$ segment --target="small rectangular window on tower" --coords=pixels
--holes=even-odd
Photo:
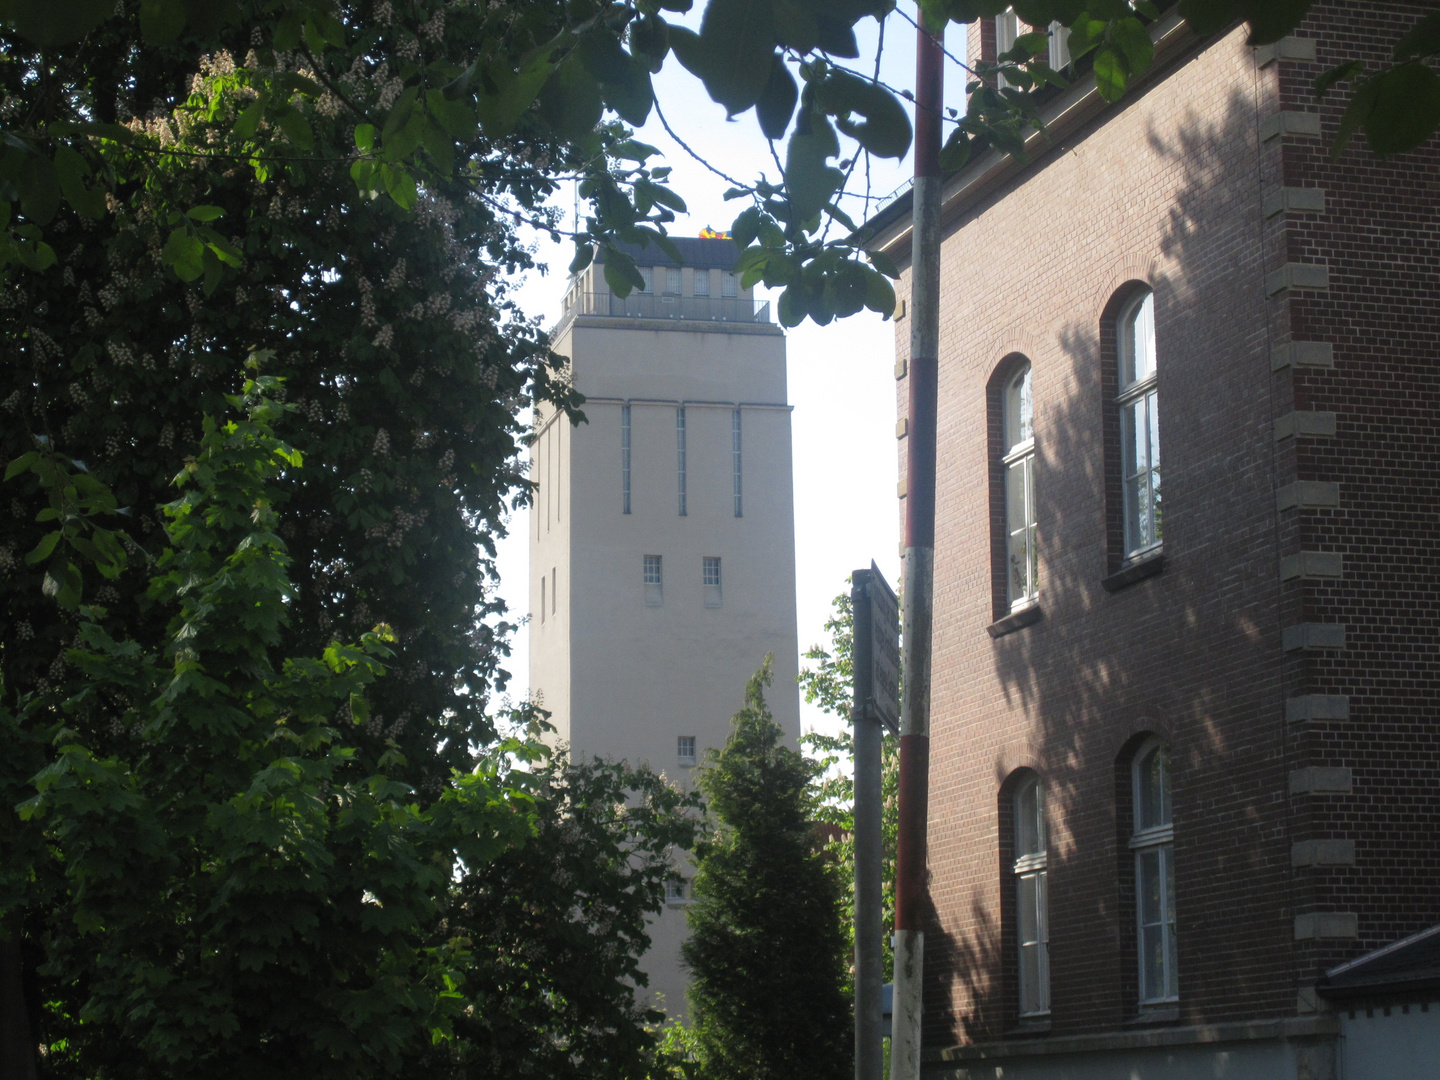
[[[683,879],[678,880],[670,880],[666,882],[666,905],[678,906],[688,903],[688,882]]]
[[[628,404],[621,407],[621,458],[622,480],[622,514],[631,514],[631,408]]]
[[[667,294],[678,295],[682,292],[682,273],[680,269],[672,267],[673,268],[666,268],[666,280],[665,291]]]
[[[721,559],[717,556],[704,556],[703,561],[702,574],[704,590],[704,606],[708,608],[719,608],[721,604]]]
[[[643,561],[644,573],[643,577],[645,602],[647,606],[659,606],[663,603],[662,558],[659,554],[646,554]]]
[[[683,406],[676,409],[677,468],[678,476],[678,516],[687,516],[687,453],[686,410]]]
[[[732,271],[722,271],[721,279],[722,281],[722,298],[738,298],[738,291],[739,279],[737,274]]]
[[[742,458],[741,454],[742,438],[742,430],[741,409],[733,409],[732,414],[732,463],[733,485],[733,516],[739,518],[743,516],[742,489]]]
[[[707,269],[696,269],[693,273],[693,292],[696,297],[708,297],[710,294],[710,271]]]
[[[677,760],[679,765],[689,767],[696,765],[697,761],[696,748],[696,736],[681,735],[677,737]]]

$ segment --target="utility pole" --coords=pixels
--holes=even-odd
[[[911,345],[908,366],[908,421],[903,589],[903,705],[901,719],[895,956],[891,1080],[918,1080],[920,1074],[925,890],[932,640],[938,362],[939,231],[941,116],[943,104],[943,24],[931,35],[922,14],[917,39],[914,181],[912,198]]]
[[[894,594],[873,561],[869,570],[855,570],[851,577],[854,790],[855,1066],[855,1080],[883,1080],[882,990],[883,976],[882,851],[882,790],[883,726],[895,731],[898,714],[899,668],[898,605]]]

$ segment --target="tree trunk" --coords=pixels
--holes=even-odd
[[[19,933],[6,937],[0,935],[0,1077],[4,1080],[36,1080],[35,1046],[24,989],[24,975]]]

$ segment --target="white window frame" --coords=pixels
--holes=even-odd
[[[690,904],[690,882],[686,878],[666,880],[665,893],[666,906],[678,907]]]
[[[663,560],[661,555],[655,554],[645,554],[643,558],[643,576],[645,605],[650,606],[660,606],[663,602]]]
[[[1005,504],[1005,559],[1008,609],[1013,612],[1032,606],[1038,599],[1038,562],[1035,496],[1035,445],[1033,425],[1033,375],[1031,365],[1027,362],[1006,381],[1002,397],[1002,432],[1006,450],[1002,460],[1002,480]],[[1016,558],[1017,543],[1020,547],[1023,560],[1023,577],[1017,573]],[[1016,508],[1012,488],[1018,484],[1020,506]]]
[[[653,294],[654,268],[647,266],[637,267],[643,280],[642,286],[639,290],[640,293],[649,294]]]
[[[682,292],[682,273],[679,267],[666,267],[665,272],[665,294],[679,296]]]
[[[1049,67],[1058,72],[1070,65],[1071,59],[1068,43],[1069,29],[1058,21],[1053,21],[1049,27],[1050,38],[1049,43]]]
[[[692,290],[694,295],[698,297],[710,297],[710,271],[706,269],[695,269],[692,273]]]
[[[722,298],[739,298],[739,275],[733,271],[721,271],[721,292]]]
[[[697,763],[697,741],[694,735],[686,736],[677,736],[677,763],[683,767],[694,767]]]
[[[1128,845],[1135,857],[1137,958],[1140,1006],[1144,1008],[1168,1005],[1178,1001],[1178,979],[1176,951],[1172,785],[1168,750],[1158,738],[1151,738],[1139,748],[1132,765],[1133,833]],[[1145,818],[1145,771],[1158,754],[1162,787],[1159,813],[1155,822]],[[1156,894],[1155,919],[1147,922],[1146,896],[1153,885]],[[1156,955],[1151,939],[1158,947],[1158,978],[1149,969],[1149,960]]]
[[[1154,293],[1148,288],[1130,300],[1123,309],[1117,322],[1118,395],[1116,401],[1119,416],[1121,442],[1119,462],[1124,522],[1124,557],[1128,560],[1156,551],[1162,546],[1163,526],[1161,495],[1161,455],[1158,423],[1157,358],[1155,344]],[[1133,451],[1143,442],[1145,459],[1142,463]],[[1136,373],[1136,364],[1143,359],[1149,368]],[[1136,345],[1137,337],[1143,342],[1144,358]],[[1136,433],[1137,422],[1142,430],[1138,439]]]
[[[1019,19],[1012,6],[994,17],[996,51],[995,55],[997,62],[999,57],[1013,48],[1020,34]],[[997,86],[1002,88],[1009,85],[1003,75],[997,74]]]
[[[1044,786],[1039,777],[1030,776],[1016,788],[1013,805],[1014,821],[1014,859],[1012,868],[1015,880],[1017,953],[1015,957],[1020,1017],[1024,1019],[1047,1017],[1050,1011],[1048,944],[1048,845],[1045,812]],[[1030,813],[1034,814],[1034,842],[1030,851],[1022,851],[1024,833],[1021,826]],[[1036,960],[1033,979],[1026,975],[1026,949],[1032,950]],[[1026,938],[1027,920],[1034,927],[1033,938]],[[1034,800],[1033,807],[1025,804],[1032,795]],[[1027,911],[1030,904],[1034,904],[1034,912]]]
[[[719,556],[702,556],[702,583],[704,590],[704,607],[709,608],[719,608],[722,604],[721,587],[722,583],[721,570],[721,560]]]

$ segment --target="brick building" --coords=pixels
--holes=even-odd
[[[1244,28],[1200,40],[1172,13],[1152,26],[1157,58],[1144,83],[1108,107],[1085,75],[1043,107],[1051,132],[1025,167],[993,153],[976,158],[944,187],[934,667],[928,860],[933,913],[926,937],[926,1072],[935,1077],[1287,1077],[1406,1080],[1440,1074],[1440,877],[1440,657],[1435,626],[1440,604],[1440,143],[1381,162],[1359,140],[1333,162],[1328,153],[1347,94],[1314,100],[1314,75],[1351,56],[1377,68],[1429,5],[1318,3],[1295,36],[1261,50],[1246,46]],[[904,265],[911,247],[904,201],[879,215],[883,243]],[[896,323],[902,466],[909,324]],[[1005,18],[971,28],[971,55],[992,58]]]

